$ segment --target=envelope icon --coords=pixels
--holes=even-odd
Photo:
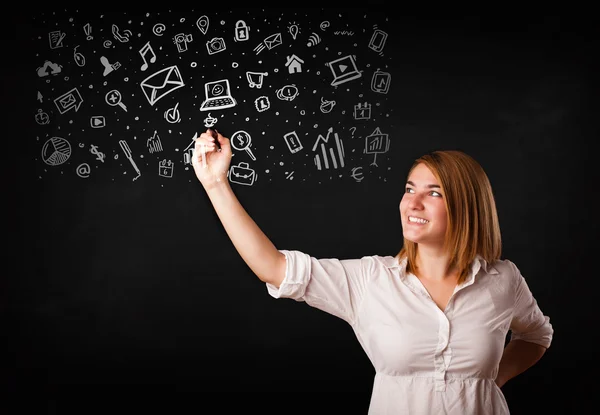
[[[75,103],[75,97],[71,94],[70,94],[65,97],[60,99],[59,102],[63,108],[67,108],[71,105]]]
[[[271,35],[264,39],[265,44],[269,50],[273,48],[282,44],[282,38],[281,33],[276,33],[272,35]]]
[[[184,83],[180,72],[176,65],[174,65],[163,69],[149,76],[141,82],[140,86],[150,105],[154,105],[159,100],[175,90],[184,86]]]

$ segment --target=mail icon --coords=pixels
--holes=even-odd
[[[150,105],[154,105],[159,100],[175,90],[184,86],[184,83],[180,72],[176,65],[174,65],[163,69],[149,76],[141,82],[140,86]]]
[[[281,33],[276,33],[272,35],[271,35],[264,39],[265,44],[269,50],[273,48],[282,44],[282,37]]]

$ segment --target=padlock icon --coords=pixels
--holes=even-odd
[[[249,28],[243,20],[240,20],[236,22],[235,29],[235,41],[245,41],[249,39]]]

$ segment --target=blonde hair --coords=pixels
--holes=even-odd
[[[470,266],[478,254],[490,264],[501,257],[501,235],[495,202],[490,182],[482,167],[475,159],[463,152],[455,150],[435,151],[417,158],[408,172],[408,177],[415,167],[421,163],[428,167],[438,180],[442,190],[446,207],[448,224],[444,240],[444,251],[451,253],[447,272],[455,266],[458,271],[458,283],[463,282],[469,274]],[[415,273],[416,267],[417,244],[404,238],[403,247],[397,255],[399,259],[407,257],[407,272]]]

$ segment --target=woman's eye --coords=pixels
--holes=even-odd
[[[441,194],[435,191],[432,191],[431,193],[436,195],[437,196],[441,197]]]
[[[405,189],[406,193],[410,193],[413,189],[408,187]]]

